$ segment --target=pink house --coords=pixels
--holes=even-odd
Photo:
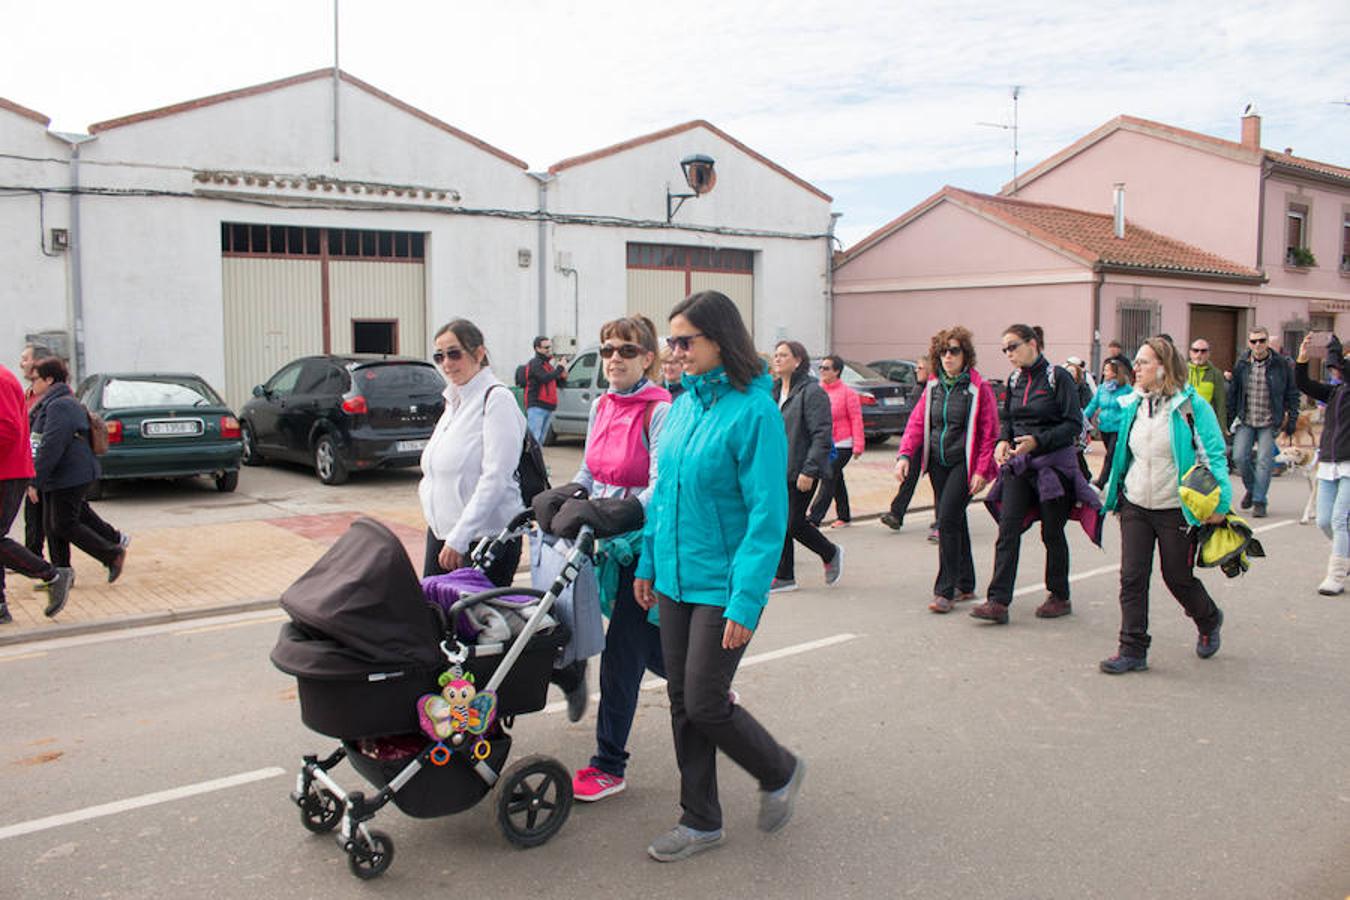
[[[1265,324],[1291,348],[1309,328],[1335,328],[1337,313],[1350,313],[1350,169],[1260,149],[1260,118],[1250,114],[1242,119],[1242,142],[1229,141],[1131,117],[1118,117],[1030,170],[994,197],[946,188],[837,256],[834,286],[834,345],[845,356],[862,359],[917,356],[937,329],[958,322],[973,328],[986,370],[1001,375],[996,344],[1005,325],[1021,321],[1044,326],[1050,356],[1098,358],[1106,341],[1119,338],[1129,353],[1145,335],[1166,331],[1180,343],[1203,335],[1213,344],[1215,363],[1230,367],[1249,327]],[[1115,229],[1116,206],[1121,207],[1123,228]]]

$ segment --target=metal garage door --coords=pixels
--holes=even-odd
[[[647,315],[662,331],[672,306],[691,294],[705,290],[718,290],[735,302],[748,328],[753,332],[753,252],[745,250],[716,250],[711,248],[629,243],[627,247],[628,289],[628,313]]]
[[[224,334],[227,401],[237,408],[250,397],[251,389],[292,359],[311,354],[383,353],[420,356],[426,351],[425,238],[418,233],[222,223]]]

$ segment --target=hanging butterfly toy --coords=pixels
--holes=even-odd
[[[443,641],[441,648],[450,663],[450,668],[439,676],[438,683],[442,688],[440,693],[423,695],[416,701],[420,725],[426,735],[437,742],[429,757],[433,765],[444,766],[449,762],[454,748],[465,748],[479,761],[487,759],[491,752],[490,743],[482,736],[491,726],[496,716],[497,700],[495,693],[489,691],[479,692],[475,689],[473,672],[464,672],[463,663],[467,655],[461,645],[461,652],[451,652]]]

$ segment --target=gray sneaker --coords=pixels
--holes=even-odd
[[[834,586],[839,580],[842,574],[844,557],[844,549],[841,545],[835,544],[836,552],[832,560],[825,565],[825,582],[826,586]]]
[[[720,845],[724,840],[724,832],[720,829],[710,832],[700,832],[681,824],[653,840],[647,849],[649,856],[655,860],[662,862],[675,862]]]
[[[33,591],[46,591],[49,587],[49,582],[39,581],[34,582],[33,587]],[[72,567],[69,571],[70,575],[69,582],[69,587],[73,589],[76,579],[76,575],[75,571]]]
[[[777,790],[761,792],[761,804],[758,819],[759,830],[769,833],[777,832],[788,823],[792,816],[797,796],[800,791],[806,768],[804,760],[799,755],[791,777],[785,786]]]
[[[57,575],[46,583],[48,588],[49,600],[43,614],[50,618],[58,614],[63,608],[67,601],[74,573],[72,568],[65,567],[57,567]]]
[[[771,582],[770,593],[782,593],[795,591],[799,588],[794,579],[784,579],[775,577]]]

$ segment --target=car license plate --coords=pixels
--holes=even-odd
[[[149,421],[142,423],[141,429],[143,436],[150,437],[196,436],[203,433],[203,423],[198,420],[186,420],[174,421]]]
[[[411,440],[398,441],[396,444],[396,451],[402,453],[418,451],[424,450],[428,443],[427,439]]]
[[[903,405],[904,401],[902,397],[884,397],[882,400],[883,405],[892,406]]]

